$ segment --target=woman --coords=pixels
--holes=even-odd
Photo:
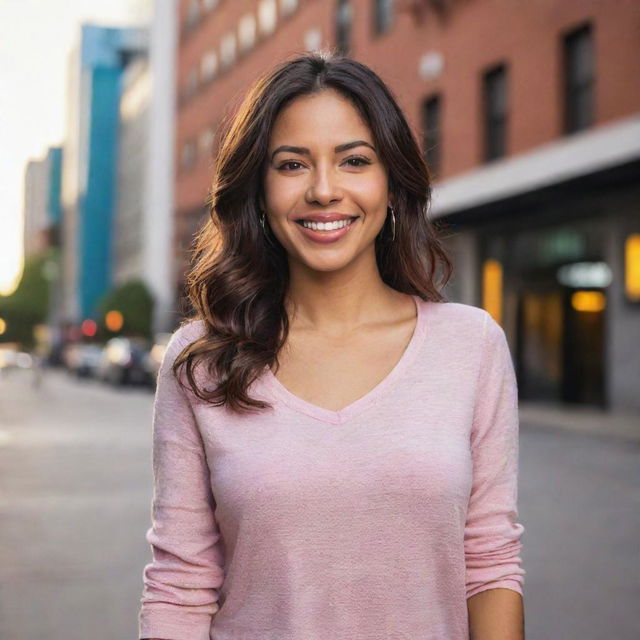
[[[452,269],[427,215],[430,190],[428,171],[408,124],[390,91],[372,70],[353,60],[312,52],[283,63],[256,81],[229,125],[218,152],[210,219],[199,234],[188,287],[196,314],[173,334],[160,369],[154,409],[154,477],[153,525],[147,533],[154,560],[145,567],[139,636],[177,640],[298,640],[523,638],[521,535],[524,529],[517,521],[518,428],[516,380],[503,330],[484,310],[446,301],[439,290]]]

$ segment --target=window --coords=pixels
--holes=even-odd
[[[312,27],[305,32],[304,37],[304,44],[305,50],[310,51],[314,51],[320,49],[322,41],[322,36],[320,28],[316,27]]]
[[[594,81],[594,63],[593,40],[591,25],[586,25],[564,36],[564,132],[571,133],[589,127],[593,121]]]
[[[210,157],[212,154],[212,146],[215,134],[215,130],[213,126],[210,126],[203,130],[200,135],[198,141],[199,151],[199,155],[203,157]]]
[[[242,52],[248,51],[254,46],[256,39],[256,19],[252,13],[247,13],[241,17],[238,27],[238,35],[239,47]]]
[[[270,35],[275,29],[277,21],[277,8],[275,0],[261,0],[261,1],[258,7],[258,16],[259,28],[261,35]]]
[[[388,31],[392,26],[394,13],[393,8],[394,3],[393,0],[375,0],[374,19],[374,31],[375,35],[380,35]]]
[[[234,33],[230,32],[225,35],[222,40],[220,45],[221,63],[223,69],[227,69],[232,66],[236,58],[236,37]]]
[[[423,123],[424,137],[423,142],[424,148],[425,160],[432,175],[439,172],[441,164],[441,100],[440,96],[436,95],[425,100],[423,104]]]
[[[351,29],[353,18],[353,12],[351,4],[348,0],[339,0],[336,15],[336,49],[339,54],[344,55],[349,55],[351,47]]]
[[[298,7],[298,0],[280,0],[280,12],[283,17],[286,17],[294,13]]]
[[[181,152],[180,164],[183,170],[187,171],[191,169],[194,165],[196,160],[196,146],[193,140],[189,140],[184,142]]]
[[[218,57],[215,51],[212,50],[205,53],[201,59],[200,70],[200,74],[202,83],[206,83],[214,78],[218,69]]]
[[[198,72],[196,68],[193,68],[188,71],[185,88],[185,99],[189,99],[197,92],[198,86]]]
[[[490,70],[484,75],[483,84],[484,155],[484,160],[489,161],[505,156],[506,150],[507,106],[507,71],[503,64]]]
[[[186,22],[186,26],[189,30],[193,28],[198,24],[200,17],[200,0],[190,0],[187,11]]]

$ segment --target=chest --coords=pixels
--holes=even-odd
[[[388,327],[361,333],[355,333],[342,338],[330,338],[314,335],[310,332],[291,332],[279,358],[280,365],[275,376],[290,392],[309,403],[334,411],[339,411],[367,394],[385,379],[398,364],[411,340],[415,323],[410,321]]]

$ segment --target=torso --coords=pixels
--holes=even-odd
[[[315,331],[307,331],[291,328],[285,345],[279,355],[280,366],[275,373],[276,378],[293,394],[312,404],[333,411],[339,411],[368,393],[392,371],[401,358],[413,335],[417,323],[415,303],[410,296],[406,296],[405,305],[399,309],[397,317],[392,322],[374,326],[367,330],[361,330],[340,338],[331,338],[320,335]]]

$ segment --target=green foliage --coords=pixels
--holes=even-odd
[[[150,339],[152,335],[152,319],[154,304],[153,296],[144,282],[138,279],[133,279],[114,288],[103,296],[97,306],[99,317],[98,323],[101,335],[105,339],[116,335],[139,336]],[[109,331],[105,326],[105,319],[106,313],[113,310],[119,311],[123,316],[124,322],[122,328],[116,332]]]
[[[46,322],[49,302],[50,284],[48,277],[53,277],[52,270],[57,268],[59,253],[57,248],[51,248],[26,259],[21,279],[15,291],[10,296],[0,296],[0,315],[7,323],[6,331],[0,338],[1,342],[19,342],[27,349],[32,348],[34,344],[33,330],[36,325]]]

